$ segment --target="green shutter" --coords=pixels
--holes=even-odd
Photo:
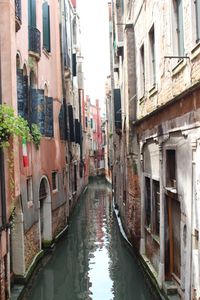
[[[37,28],[36,27],[36,0],[28,0],[28,16],[29,26]]]
[[[45,48],[49,53],[51,49],[50,48],[50,21],[49,6],[47,2],[46,2],[44,3],[43,4],[43,48]]]

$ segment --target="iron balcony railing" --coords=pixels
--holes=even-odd
[[[15,0],[15,14],[17,18],[21,21],[22,15],[22,13],[21,0]]]
[[[29,51],[31,51],[39,55],[40,57],[41,53],[41,34],[39,30],[37,28],[29,26]]]

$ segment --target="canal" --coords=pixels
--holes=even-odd
[[[78,300],[82,299],[89,300],[152,300],[159,299],[152,295],[149,283],[141,271],[136,259],[132,252],[126,245],[119,231],[116,219],[113,214],[111,188],[103,179],[98,178],[90,183],[85,193],[81,196],[72,216],[67,234],[56,246],[52,254],[46,257],[46,262],[35,277],[24,298],[28,300]]]

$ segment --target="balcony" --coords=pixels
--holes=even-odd
[[[20,29],[21,25],[22,13],[21,4],[21,0],[15,0],[15,18],[16,32]]]
[[[29,25],[29,54],[33,56],[37,59],[40,59],[41,53],[41,35],[40,31],[36,28],[34,27],[30,27]]]

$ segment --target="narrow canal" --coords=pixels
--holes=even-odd
[[[72,216],[67,234],[56,246],[55,250],[48,261],[35,278],[33,283],[24,298],[30,300],[78,300],[82,299],[89,300],[152,300],[159,299],[153,296],[147,283],[136,261],[136,259],[126,245],[119,231],[115,217],[113,217],[111,187],[102,179],[97,179],[90,183],[87,190],[80,199]]]

